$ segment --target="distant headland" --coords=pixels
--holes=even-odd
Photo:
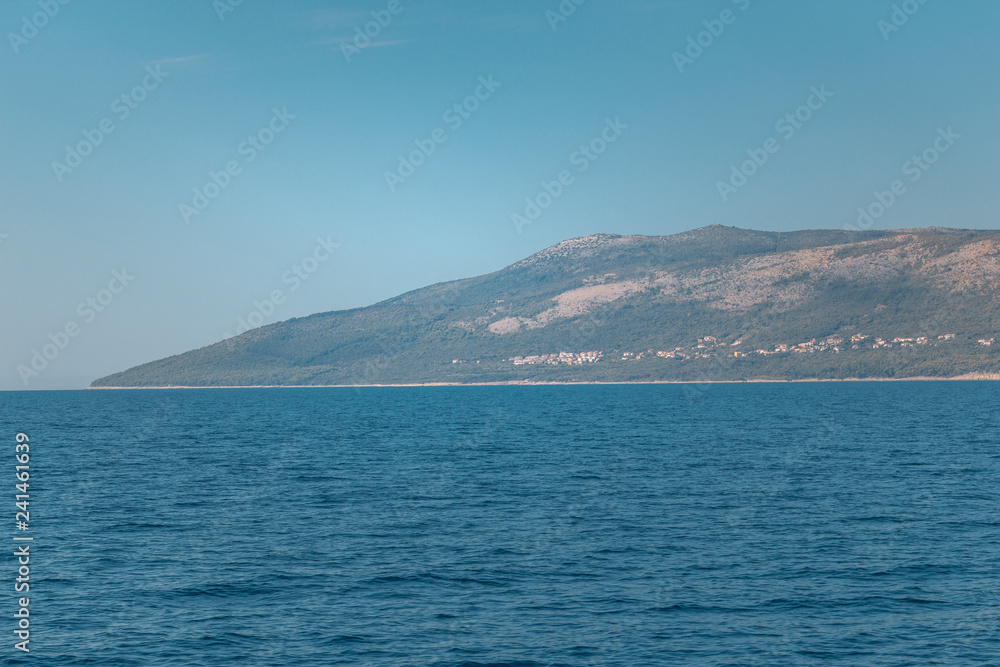
[[[792,232],[764,232],[715,225],[667,237],[594,235],[561,242],[495,273],[427,287],[365,308],[324,313],[260,327],[207,347],[139,366],[95,381],[91,388],[479,385],[938,379],[1000,379],[1000,346],[995,341],[1000,301],[1000,231],[931,228],[883,231],[816,230]]]

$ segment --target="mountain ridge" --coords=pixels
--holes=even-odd
[[[461,383],[526,381],[665,381],[929,376],[944,377],[1000,371],[998,348],[981,342],[994,336],[1000,299],[1000,231],[939,228],[859,231],[821,230],[770,232],[712,225],[669,236],[594,234],[563,241],[492,273],[423,287],[363,308],[325,312],[268,325],[209,346],[142,365],[96,380],[91,387],[315,385]],[[866,335],[862,341],[800,348],[804,353],[773,353],[772,347],[855,336]],[[575,354],[601,352],[599,360],[576,363],[569,358],[527,363],[523,359],[549,354]],[[704,348],[705,336],[727,344],[724,357],[721,342]],[[878,337],[887,345],[867,348]]]

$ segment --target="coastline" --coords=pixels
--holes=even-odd
[[[485,386],[577,386],[600,385],[657,385],[743,384],[825,383],[842,382],[921,382],[976,381],[1000,381],[1000,374],[988,373],[971,373],[952,377],[919,376],[903,378],[809,378],[792,380],[770,379],[728,380],[672,380],[650,381],[592,381],[570,382],[542,381],[470,382],[449,382],[394,384],[374,384],[292,385],[231,385],[120,387],[115,386],[87,387],[86,390],[145,390],[186,389],[254,389],[325,388],[395,388],[418,387],[462,387]]]

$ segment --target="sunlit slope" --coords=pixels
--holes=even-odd
[[[449,382],[770,379],[941,376],[1000,372],[1000,349],[977,342],[994,336],[998,328],[997,306],[1000,295],[1000,233],[936,228],[872,232],[823,230],[777,233],[713,226],[666,237],[596,235],[566,241],[492,274],[428,287],[365,308],[324,313],[266,326],[208,347],[152,362],[95,381],[94,387],[316,385]],[[590,350],[605,353],[596,364],[514,365],[512,357]],[[837,350],[761,355],[754,350],[835,338],[846,340]],[[933,342],[871,349],[876,338],[925,338]],[[680,347],[690,351],[689,358],[666,359],[655,354]],[[697,339],[715,338],[711,351],[699,351]],[[854,349],[849,337],[860,333],[869,336]],[[955,339],[939,341],[938,336],[955,333]]]

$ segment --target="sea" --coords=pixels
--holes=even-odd
[[[1000,665],[1000,382],[831,382],[668,385],[155,390],[0,393],[0,434],[7,549],[0,563],[0,663],[64,665],[335,665],[479,667],[706,665]],[[15,438],[20,431],[30,438],[30,525],[22,532],[15,525]],[[17,545],[30,544],[30,593],[16,593]],[[20,597],[29,597],[30,653],[16,649]]]

